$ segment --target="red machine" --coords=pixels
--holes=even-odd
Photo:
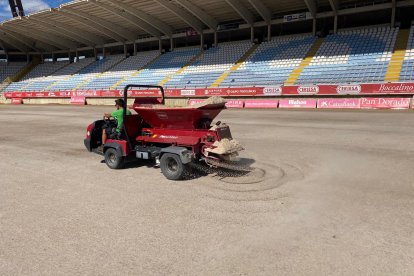
[[[186,177],[190,163],[204,162],[211,166],[228,168],[228,163],[237,159],[238,152],[244,149],[232,136],[228,126],[219,122],[212,126],[212,122],[226,106],[224,102],[206,104],[198,107],[176,108],[169,108],[164,105],[164,89],[159,86],[137,85],[127,85],[124,90],[124,100],[127,104],[128,90],[133,88],[160,89],[162,99],[150,98],[136,98],[133,107],[137,114],[131,115],[126,115],[126,107],[123,112],[124,122],[119,139],[115,140],[108,139],[101,150],[97,150],[102,145],[102,127],[106,121],[100,119],[87,127],[87,134],[84,142],[88,151],[104,155],[106,164],[112,169],[121,169],[127,161],[140,159],[153,160],[159,165],[165,177],[171,180],[179,180]]]

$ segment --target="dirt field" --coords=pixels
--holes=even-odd
[[[305,111],[225,111],[219,119],[231,125],[233,134],[247,147],[243,156],[255,162],[257,181],[210,175],[183,182],[168,182],[158,169],[137,165],[121,171],[112,171],[101,162],[102,157],[86,152],[83,145],[86,125],[112,108],[56,106],[0,106],[0,275],[126,275],[414,275],[414,113],[407,111],[355,111],[349,112]]]

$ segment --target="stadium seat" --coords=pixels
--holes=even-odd
[[[0,76],[1,82],[5,81],[7,78],[13,76],[23,69],[27,64],[26,62],[8,62],[10,63],[4,62],[0,62]]]
[[[68,65],[70,63],[67,61],[61,61],[59,62],[48,62],[42,63],[38,65],[24,77],[21,81],[10,84],[6,89],[6,91],[37,91],[42,90],[41,88],[45,79],[51,74]]]
[[[131,56],[121,62],[101,75],[99,75],[91,79],[89,83],[85,84],[81,89],[109,89],[118,83],[129,77],[141,69],[150,62],[160,55],[160,51],[150,51],[146,52],[138,52],[136,56]]]
[[[179,87],[187,87],[191,88],[208,87],[221,75],[232,67],[253,45],[250,41],[238,41],[240,42],[223,43],[209,49],[197,58],[183,73],[174,75],[165,85],[170,88]]]
[[[389,65],[399,29],[382,26],[353,30],[345,30],[328,36],[311,62],[309,66],[304,69],[296,84],[341,83],[362,83],[383,82]]]
[[[83,89],[83,85],[91,82],[92,80],[117,64],[125,58],[124,55],[112,55],[92,63],[85,67],[75,74],[60,81],[59,81],[50,87],[48,87],[52,90],[64,90]]]
[[[130,76],[125,78],[122,82],[118,84],[117,88],[119,89],[124,87],[125,85],[133,83],[139,84],[150,85],[156,85],[160,83],[163,79],[172,74],[173,74],[185,65],[192,59],[200,52],[200,47],[189,47],[187,48],[179,48],[171,52],[161,55],[155,62],[151,64],[146,68],[138,74],[133,74]]]
[[[223,87],[240,86],[248,86],[267,85],[282,84],[288,78],[290,74],[301,62],[317,38],[309,35],[300,35],[298,36],[287,36],[274,38],[269,42],[262,43],[250,57],[239,68],[239,69],[233,72],[219,85]]]
[[[410,82],[414,81],[414,25],[412,25],[410,31],[409,38],[408,42],[405,56],[400,76],[400,81],[405,82]]]

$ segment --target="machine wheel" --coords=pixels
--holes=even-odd
[[[170,180],[181,180],[185,177],[187,170],[187,168],[185,164],[183,164],[179,156],[175,154],[166,153],[164,154],[163,154],[160,160],[160,164],[161,170],[165,177]]]
[[[104,156],[105,158],[105,162],[109,168],[114,169],[119,169],[123,168],[124,164],[124,160],[123,156],[119,156],[117,152],[114,148],[108,148],[105,152]]]

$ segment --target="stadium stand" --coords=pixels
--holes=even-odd
[[[117,64],[125,58],[123,55],[115,55],[113,56],[109,56],[107,57],[92,63],[85,67],[75,74],[56,83],[49,87],[47,89],[60,90],[68,90],[77,89],[88,83],[96,77],[101,74],[105,72]]]
[[[308,35],[301,35],[299,36],[290,36],[274,38],[273,41],[262,43],[246,61],[242,63],[238,70],[231,72],[227,78],[222,82],[220,86],[243,86],[268,85],[278,83],[283,83],[288,77],[295,67],[297,67],[310,49],[316,38]]]
[[[179,48],[161,55],[159,51],[140,52],[136,55],[127,58],[123,55],[112,55],[97,61],[93,58],[82,59],[70,64],[66,61],[52,63],[46,62],[38,65],[19,82],[11,83],[5,91],[34,91],[88,89],[120,89],[129,83],[152,84],[160,84],[170,88],[239,87],[250,86],[291,84],[356,83],[385,82],[388,72],[397,64],[400,81],[414,81],[414,27],[403,36],[404,30],[381,26],[340,31],[323,39],[307,34],[275,37],[270,41],[255,45],[249,41],[227,42],[203,51],[198,47]],[[27,63],[10,63],[8,67],[4,64],[0,67],[3,77],[11,75]],[[405,58],[397,63],[401,51],[405,54]],[[406,52],[405,46],[408,40],[408,48]]]
[[[112,87],[117,85],[118,82],[122,82],[125,78],[129,77],[140,70],[160,55],[160,51],[150,51],[146,52],[138,52],[136,56],[131,56],[121,62],[103,74],[95,77],[88,83],[81,88],[85,89],[108,89]]]
[[[179,74],[176,74],[164,85],[168,87],[192,87],[196,88],[201,87],[208,87],[212,85],[217,78],[232,67],[254,44],[249,41],[238,41],[240,42],[223,43],[215,47],[213,47],[204,52],[189,66],[185,70]]]
[[[368,28],[353,30],[344,30],[336,34],[329,35],[326,39],[308,67],[305,68],[295,84],[339,83],[360,83],[383,82],[393,51],[399,29],[381,26],[380,27]]]
[[[7,63],[5,62],[1,62],[0,65],[0,74],[1,82],[5,81],[7,78],[12,76],[16,74],[21,70],[28,64],[24,62],[11,62]]]
[[[160,56],[158,59],[143,70],[137,73],[125,78],[122,82],[118,83],[117,88],[121,88],[128,84],[132,83],[147,84],[149,85],[154,84],[158,84],[163,81],[167,77],[175,73],[186,64],[200,53],[200,47],[189,47],[187,48],[179,48],[172,52],[169,52]]]
[[[405,29],[399,31],[397,37],[395,45],[387,71],[385,78],[385,82],[395,82],[399,81],[404,59],[406,53],[406,49],[409,37],[409,30]]]
[[[400,81],[407,82],[414,81],[414,25],[412,25],[409,34],[408,43],[406,49],[406,51],[400,75]]]
[[[56,63],[48,62],[42,63],[38,65],[25,76],[23,77],[22,81],[13,83],[8,86],[7,91],[33,90],[34,90],[41,81],[43,79],[52,74],[70,63],[67,61],[54,62]]]
[[[29,87],[31,91],[41,91],[48,88],[53,84],[59,81],[69,77],[83,68],[96,60],[93,58],[88,58],[86,59],[82,59],[77,62],[72,63],[68,64],[67,62],[58,62],[55,66],[55,64],[49,62],[41,64],[34,68],[32,72],[39,71],[52,71],[56,66],[61,68],[55,71],[48,76],[31,79],[31,74],[29,74],[25,77],[26,81],[18,82],[14,83],[7,88],[6,91],[29,91]],[[49,67],[46,70],[45,67]]]

